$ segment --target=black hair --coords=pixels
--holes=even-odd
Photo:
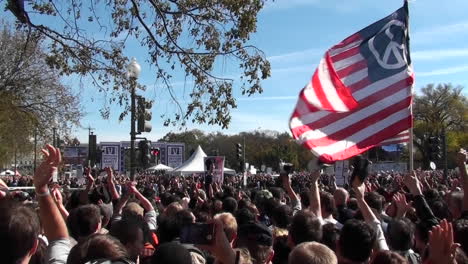
[[[77,240],[81,238],[84,238],[94,233],[98,225],[101,221],[101,212],[100,208],[96,205],[92,204],[83,205],[76,208],[71,211],[66,221],[71,236]]]
[[[351,219],[346,222],[341,231],[340,235],[339,244],[339,251],[343,257],[352,261],[359,262],[363,262],[367,260],[370,256],[376,240],[376,233],[374,229],[369,225],[365,222],[353,219]],[[360,243],[356,243],[357,240]]]
[[[321,243],[327,246],[335,252],[336,252],[336,246],[339,239],[340,230],[336,227],[336,225],[332,223],[329,223],[322,226],[323,234]]]
[[[291,237],[293,242],[297,245],[304,242],[320,242],[322,239],[322,226],[320,222],[311,212],[305,211],[300,211],[293,216],[291,224],[289,227],[289,233]]]
[[[414,237],[415,228],[413,223],[409,219],[405,218],[398,219],[393,219],[389,224],[387,230],[387,241],[391,249],[397,251],[405,251],[409,250],[412,246],[413,241]]]
[[[462,218],[457,220],[453,223],[454,241],[460,244],[462,249],[466,253],[468,253],[468,219],[466,219]]]
[[[237,209],[238,203],[237,205],[237,201],[234,198],[230,197],[228,197],[223,200],[223,204],[222,207],[224,212],[228,212],[234,214]]]
[[[384,197],[381,195],[375,192],[369,192],[365,194],[365,200],[368,205],[373,209],[378,210],[376,211],[381,212],[383,208],[384,201]]]
[[[237,210],[235,214],[236,222],[237,220],[238,226],[239,226],[253,222],[257,221],[256,220],[256,216],[247,208],[244,208]]]
[[[321,192],[320,195],[321,204],[323,209],[324,210],[328,213],[331,214],[335,214],[336,212],[336,207],[334,198],[332,194],[325,192]]]
[[[32,249],[40,231],[40,223],[36,213],[29,207],[15,201],[0,201],[0,250],[2,258],[2,262],[7,263],[16,263],[27,255],[28,252]]]
[[[274,209],[274,210],[272,219],[276,227],[282,228],[285,229],[287,228],[290,222],[293,212],[289,205],[282,205],[278,206]]]

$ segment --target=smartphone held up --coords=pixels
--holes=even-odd
[[[215,226],[211,223],[209,224],[193,223],[186,226],[182,228],[180,235],[180,242],[184,244],[205,245],[209,245],[213,243],[214,239]]]

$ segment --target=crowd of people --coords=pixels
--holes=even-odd
[[[466,167],[468,155],[463,149],[458,154],[458,170],[447,177],[437,171],[413,171],[409,173],[383,172],[355,178],[344,186],[337,186],[335,176],[322,174],[320,169],[299,173],[284,173],[277,177],[260,174],[249,176],[246,187],[241,176],[226,176],[223,183],[206,183],[203,176],[171,176],[139,174],[133,181],[106,168],[105,173],[89,169],[85,171],[86,182],[82,189],[73,189],[79,185],[69,179],[56,183],[50,183],[61,162],[60,151],[49,145],[43,150],[44,160],[31,178],[7,177],[0,181],[0,241],[1,263],[154,263],[195,264],[212,263],[235,264],[241,263],[266,264],[355,264],[362,263],[383,264],[416,263],[435,264],[468,263],[468,177]],[[212,231],[206,241],[199,239],[200,243],[186,243],[181,235],[187,228],[195,225]],[[33,192],[9,191],[10,186],[34,186]]]

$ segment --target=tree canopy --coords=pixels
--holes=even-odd
[[[36,34],[47,39],[47,63],[65,75],[76,75],[90,77],[95,87],[102,92],[108,103],[120,103],[125,109],[120,118],[124,117],[129,108],[128,80],[125,73],[128,60],[125,48],[131,43],[136,43],[144,49],[147,54],[147,61],[154,69],[154,79],[161,83],[169,93],[174,109],[164,114],[165,125],[185,123],[189,121],[219,125],[226,129],[231,119],[230,110],[236,107],[236,99],[233,95],[233,88],[239,86],[243,94],[250,95],[262,92],[261,80],[270,76],[270,65],[262,51],[248,43],[251,34],[255,32],[258,13],[263,7],[266,0],[147,0],[143,1],[129,0],[95,0],[87,1],[79,0],[65,1],[43,0],[26,2],[30,5],[22,6],[23,1],[8,0],[5,8],[16,16],[19,30]],[[191,89],[182,95],[173,89],[174,77],[182,73],[182,78],[193,80]],[[234,65],[236,69],[241,70],[239,83],[235,85],[235,78],[224,76],[225,64]],[[101,112],[104,117],[109,117],[109,105],[105,104]],[[188,104],[181,103],[180,96],[190,96]]]
[[[421,89],[421,94],[415,96],[414,105],[414,135],[415,139],[414,143],[420,152],[424,163],[424,167],[428,168],[429,158],[429,137],[439,136],[446,132],[447,138],[447,142],[449,155],[452,156],[457,152],[459,148],[468,145],[468,98],[462,92],[464,87],[458,86],[454,86],[450,84],[429,84]],[[440,164],[442,162],[436,161]]]
[[[31,139],[36,131],[40,138],[51,142],[52,127],[56,126],[60,131],[66,131],[72,125],[77,125],[82,114],[78,97],[72,92],[71,88],[61,84],[60,76],[57,70],[49,67],[46,63],[47,56],[42,49],[43,42],[40,36],[33,34],[29,35],[21,32],[14,32],[5,24],[1,24],[0,35],[0,155],[0,163],[10,162],[16,149],[20,153],[26,153],[31,151]],[[53,124],[52,120],[56,120],[56,125]]]

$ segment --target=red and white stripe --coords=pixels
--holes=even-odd
[[[373,82],[368,77],[367,63],[364,57],[359,53],[359,46],[362,42],[356,34],[330,49],[322,60],[312,80],[300,94],[296,107],[290,120],[290,128],[295,139],[309,149],[324,162],[332,162],[352,157],[386,141],[390,143],[398,143],[404,139],[405,134],[399,134],[412,126],[412,117],[410,108],[412,101],[412,85],[414,80],[410,67],[388,78]],[[330,85],[330,80],[336,84],[337,78],[343,86],[337,88]],[[316,87],[315,77],[319,79],[322,86]],[[347,89],[349,97],[346,97],[346,91],[335,91],[343,88]],[[349,98],[355,100],[354,104]],[[321,75],[320,70],[325,70]],[[331,99],[332,95],[336,99]]]
[[[410,139],[410,131],[408,130],[406,130],[393,137],[383,141],[379,144],[379,146],[383,146],[397,144],[408,143]]]

